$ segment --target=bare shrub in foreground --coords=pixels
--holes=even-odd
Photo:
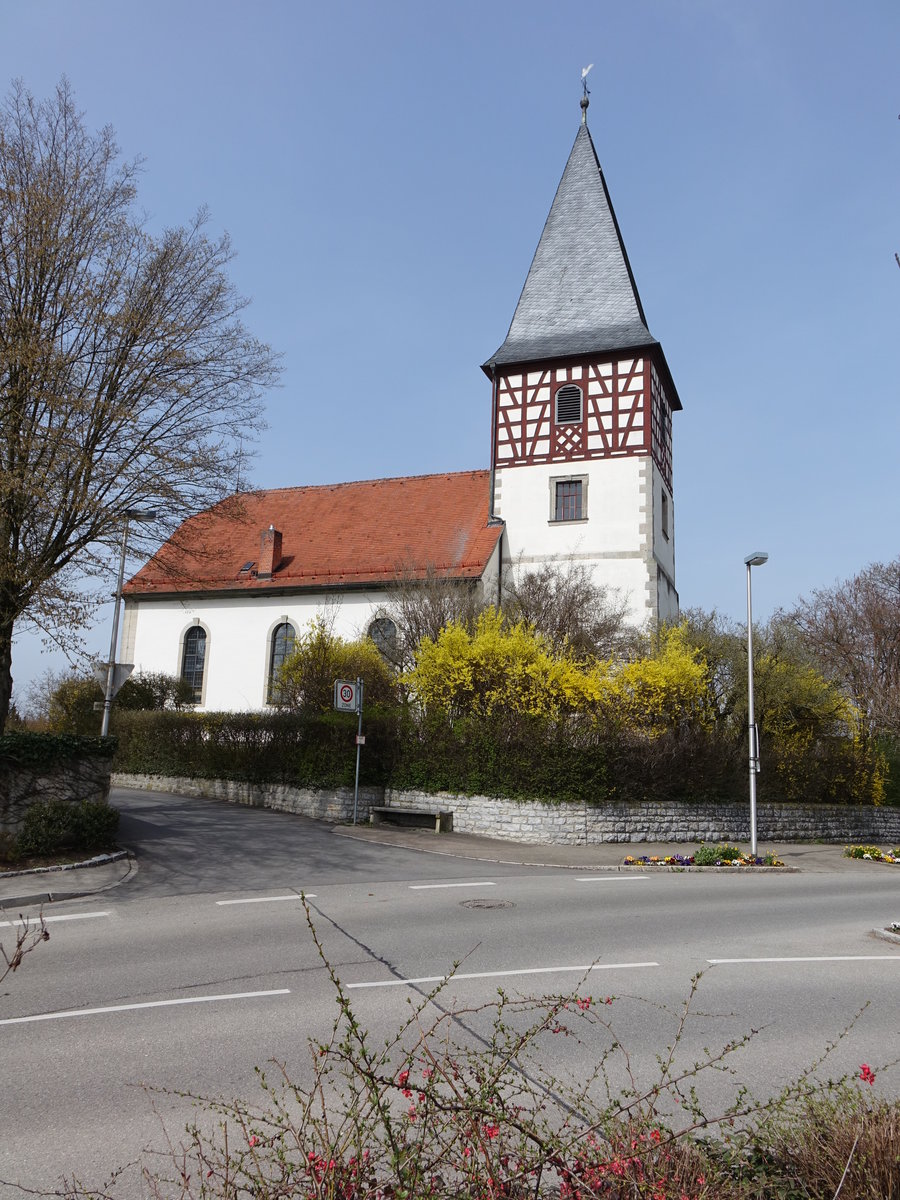
[[[900,1180],[896,1151],[899,1107],[866,1094],[875,1074],[865,1066],[854,1086],[845,1079],[824,1094],[815,1076],[836,1042],[797,1081],[772,1101],[759,1103],[736,1082],[731,1100],[713,1116],[705,1114],[698,1095],[704,1072],[735,1074],[730,1057],[753,1036],[737,1038],[684,1067],[678,1050],[695,1012],[697,980],[675,1022],[673,1041],[651,1064],[633,1061],[614,1028],[615,998],[577,993],[519,1000],[501,991],[489,1006],[447,1008],[445,980],[417,1002],[396,1032],[377,1045],[358,1022],[345,989],[327,959],[310,920],[310,930],[337,995],[338,1011],[329,1039],[309,1046],[312,1083],[301,1087],[277,1063],[271,1077],[260,1071],[261,1104],[197,1099],[203,1114],[180,1142],[170,1141],[144,1172],[144,1193],[160,1200],[523,1200],[750,1200],[755,1197],[818,1198],[853,1200],[897,1197]],[[100,1192],[71,1186],[56,1193],[70,1200],[114,1196],[114,1181]],[[573,1073],[563,1065],[573,1053],[584,1069]],[[488,1032],[478,1032],[479,1019],[489,1015]]]

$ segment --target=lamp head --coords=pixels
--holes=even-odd
[[[748,555],[744,560],[745,564],[750,567],[756,566],[760,566],[766,563],[768,559],[768,553],[759,551]]]

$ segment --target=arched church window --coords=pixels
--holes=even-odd
[[[280,679],[281,669],[294,650],[296,635],[294,627],[288,622],[281,622],[274,630],[272,634],[267,687],[267,703],[275,705],[284,703],[285,698]]]
[[[368,635],[382,655],[391,660],[396,652],[397,638],[397,626],[389,617],[377,617],[371,623],[368,629]]]
[[[555,400],[556,424],[573,424],[582,422],[583,404],[583,396],[581,388],[574,384],[565,384],[557,390]]]
[[[194,625],[187,632],[184,639],[181,669],[181,677],[191,688],[191,699],[193,703],[201,703],[202,697],[207,645],[207,633],[200,625]]]

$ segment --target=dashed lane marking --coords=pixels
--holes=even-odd
[[[488,887],[496,886],[495,882],[485,881],[462,882],[420,885],[408,885],[409,890],[431,890],[449,888]]]
[[[219,901],[215,902],[217,906],[227,906],[244,904],[267,903],[287,901],[301,901],[302,897],[298,892],[294,894],[275,896],[254,897]],[[316,898],[316,894],[309,893],[304,895],[306,899],[312,899]]]
[[[290,988],[258,991],[179,998],[166,1000],[61,1011],[0,1020],[0,1025],[31,1023],[75,1017],[81,1017],[144,1009],[189,1005],[290,994]]]
[[[709,959],[706,961],[712,965],[745,964],[807,962],[845,962],[868,961],[889,961],[900,962],[900,954],[892,955],[866,955],[774,957],[737,958]]]
[[[659,962],[631,962],[530,968],[445,975],[352,983],[343,985],[349,990],[356,989],[390,987],[436,983],[446,980],[448,984],[462,980],[495,978],[544,974],[578,973],[585,974],[596,971],[659,967]]]
[[[110,911],[98,911],[94,912],[48,916],[42,918],[44,924],[109,917]],[[40,928],[41,919],[38,915],[26,918],[20,918],[10,921],[0,921],[0,927],[26,926]]]

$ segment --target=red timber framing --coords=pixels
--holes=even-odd
[[[495,467],[579,461],[601,458],[652,455],[671,490],[671,409],[664,387],[648,352],[641,354],[558,362],[551,365],[527,366],[497,375],[495,393]],[[555,420],[556,391],[567,384],[576,384],[582,391],[582,420],[558,424]]]

